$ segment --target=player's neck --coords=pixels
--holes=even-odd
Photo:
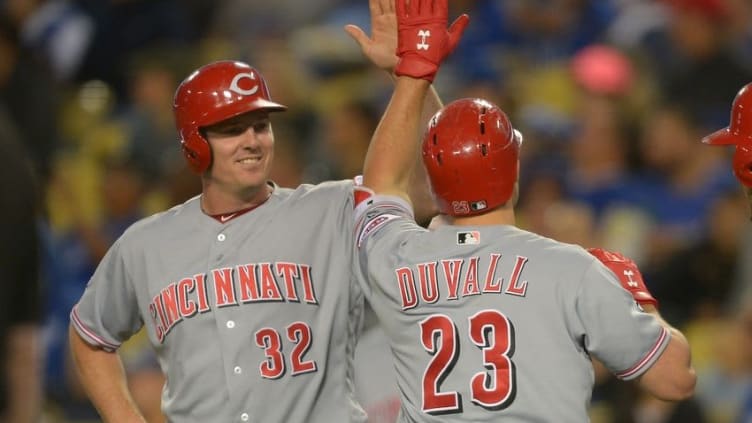
[[[274,187],[267,183],[262,186],[252,190],[247,190],[240,193],[227,191],[218,189],[205,189],[201,196],[201,207],[205,214],[212,215],[216,215],[225,213],[229,213],[257,206],[265,202],[270,196]]]
[[[461,226],[480,226],[503,225],[515,225],[515,215],[513,207],[501,207],[486,213],[474,216],[462,217],[454,217],[452,221],[452,225]]]

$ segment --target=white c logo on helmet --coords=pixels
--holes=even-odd
[[[239,87],[238,82],[243,78],[248,78],[254,81],[256,80],[254,73],[238,73],[233,79],[229,88],[232,91],[241,95],[249,96],[255,94],[258,90],[259,86],[256,82],[250,89],[244,89]]]

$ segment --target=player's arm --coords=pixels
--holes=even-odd
[[[74,364],[81,382],[91,401],[98,411],[104,422],[147,423],[139,411],[127,387],[127,382],[122,362],[117,352],[110,352],[87,343],[71,325],[69,331],[69,342]]]
[[[364,184],[378,193],[397,196],[409,200],[409,188],[418,152],[419,121],[426,95],[442,61],[456,45],[468,21],[466,14],[460,17],[447,30],[448,8],[447,0],[414,0],[407,4],[405,0],[396,0],[396,11],[398,30],[398,46],[397,53],[399,60],[395,68],[397,78],[395,90],[369,147],[364,166]]]
[[[661,317],[657,309],[658,302],[647,289],[640,271],[634,261],[618,253],[596,248],[587,250],[614,273],[622,286],[629,292],[644,311],[654,315],[658,321],[669,333],[670,339],[664,350],[652,365],[641,375],[637,379],[639,386],[660,399],[673,401],[685,399],[693,395],[696,382],[696,375],[691,363],[690,347],[686,338],[680,331],[669,324]]]
[[[351,24],[345,26],[345,30],[359,45],[364,55],[375,65],[389,73],[396,83],[395,69],[400,58],[396,55],[398,37],[396,7],[395,0],[369,0],[369,5],[371,20],[371,34],[370,38],[360,27]],[[437,209],[432,199],[426,173],[421,161],[420,155],[416,152],[412,177],[409,183],[409,195],[414,205],[416,220],[420,222],[426,222],[437,213]],[[417,128],[416,136],[420,136],[422,129],[427,125],[428,120],[444,105],[432,84],[424,98],[421,116]]]
[[[670,333],[671,339],[665,350],[653,365],[637,379],[639,386],[662,400],[682,400],[693,396],[696,380],[696,375],[691,363],[690,346],[685,336],[677,329],[668,324],[660,315],[657,309],[651,304],[642,306],[645,311],[654,315],[659,321]]]
[[[13,326],[8,332],[5,345],[6,351],[5,373],[8,377],[7,383],[8,402],[6,411],[0,420],[10,423],[17,423],[37,421],[40,411],[42,402],[41,371],[41,338],[39,326],[31,323]]]

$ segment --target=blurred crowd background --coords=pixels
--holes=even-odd
[[[730,150],[701,145],[702,136],[728,124],[730,105],[738,89],[752,80],[752,2],[748,0],[451,0],[452,15],[469,12],[472,23],[434,84],[445,102],[462,97],[483,97],[501,105],[524,136],[518,223],[522,227],[566,242],[617,249],[637,260],[666,320],[686,332],[699,378],[696,398],[679,404],[662,403],[597,369],[591,414],[593,423],[752,422],[752,223],[745,197],[730,171]],[[214,60],[232,58],[249,62],[265,75],[274,100],[290,106],[290,111],[272,116],[277,141],[273,180],[285,187],[359,175],[367,144],[391,93],[391,78],[371,66],[341,27],[351,22],[369,31],[368,0],[1,0],[0,5],[0,140],[20,145],[33,165],[40,190],[41,294],[37,323],[41,331],[44,422],[92,423],[98,420],[69,367],[66,341],[69,312],[108,246],[135,220],[181,202],[200,192],[200,180],[188,171],[181,156],[171,108],[176,85],[196,67]],[[374,422],[393,422],[398,409],[384,343],[377,327],[369,319],[359,353],[359,391]],[[152,423],[158,421],[162,377],[146,340],[136,336],[122,350],[133,393]]]

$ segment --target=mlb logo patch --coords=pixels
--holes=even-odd
[[[464,232],[457,232],[457,245],[478,245],[480,242],[480,235],[479,231],[466,231]]]

